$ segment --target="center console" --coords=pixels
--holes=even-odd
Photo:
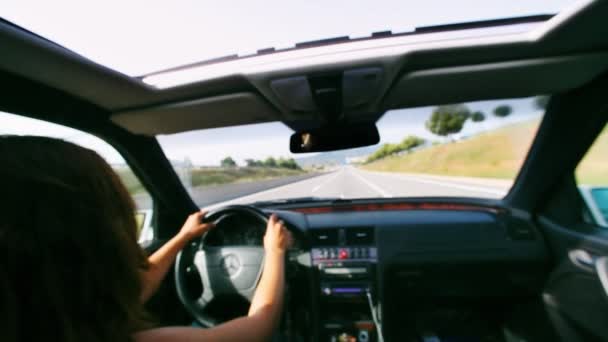
[[[377,341],[375,298],[375,288],[377,253],[375,243],[373,227],[350,227],[348,228],[336,228],[316,229],[313,233],[312,263],[316,270],[316,281],[319,298],[320,315],[318,319],[321,341],[329,341],[368,342]]]

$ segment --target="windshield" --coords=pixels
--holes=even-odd
[[[293,154],[289,153],[289,138],[293,131],[281,123],[270,123],[194,131],[156,137],[173,166],[198,206],[204,206],[304,198],[354,199],[359,198],[444,196],[490,198],[502,198],[509,190],[518,172],[535,135],[548,99],[544,96],[531,98],[485,101],[388,111],[377,123],[381,139],[380,143],[374,146],[321,153]]]
[[[368,37],[377,32],[407,33],[421,27],[486,20],[558,13],[574,0],[533,1],[429,0],[416,2],[391,0],[359,1],[242,1],[238,2],[226,1],[115,1],[92,2],[69,0],[43,1],[21,0],[4,0],[0,9],[0,17],[12,22],[78,53],[98,63],[131,76],[139,76],[170,68],[232,55],[244,56],[254,54],[260,50],[272,48],[279,50],[293,47],[298,43],[341,37],[359,38]]]

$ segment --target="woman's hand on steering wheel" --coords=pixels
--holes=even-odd
[[[201,236],[210,229],[214,227],[214,223],[207,222],[203,223],[202,221],[208,211],[202,210],[203,211],[198,211],[190,215],[182,227],[179,233],[182,236],[188,241]]]
[[[272,252],[284,253],[288,248],[292,246],[293,242],[293,238],[290,232],[286,228],[284,222],[278,218],[277,214],[272,214],[268,220],[266,232],[264,238],[264,248],[267,253],[274,253]]]

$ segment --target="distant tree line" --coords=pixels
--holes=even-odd
[[[246,159],[245,162],[248,167],[261,167],[278,168],[282,168],[296,170],[300,169],[300,167],[293,158],[285,158],[281,157],[277,159],[269,157],[264,160]]]
[[[402,152],[408,151],[412,149],[425,143],[425,139],[415,136],[409,136],[397,144],[389,144],[391,143],[384,144],[377,150],[367,158],[366,162],[372,162],[386,157],[395,154]]]

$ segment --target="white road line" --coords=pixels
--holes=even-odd
[[[318,191],[319,189],[327,184],[337,178],[342,171],[338,171],[333,177],[328,177],[330,178],[326,180],[320,184],[316,186],[312,189],[312,193],[314,193]]]
[[[354,171],[350,173],[355,176],[375,191],[377,192],[384,197],[393,197],[390,193],[385,191],[378,186],[367,180],[362,176],[358,174],[357,175],[357,171]]]
[[[398,175],[399,174],[391,175],[386,173],[382,173],[381,175],[403,180],[408,180],[423,183],[442,186],[447,187],[463,190],[478,192],[483,192],[491,194],[500,195],[505,195],[507,192],[507,190],[502,190],[473,186],[463,185],[433,180],[423,179],[419,177],[412,176]]]

